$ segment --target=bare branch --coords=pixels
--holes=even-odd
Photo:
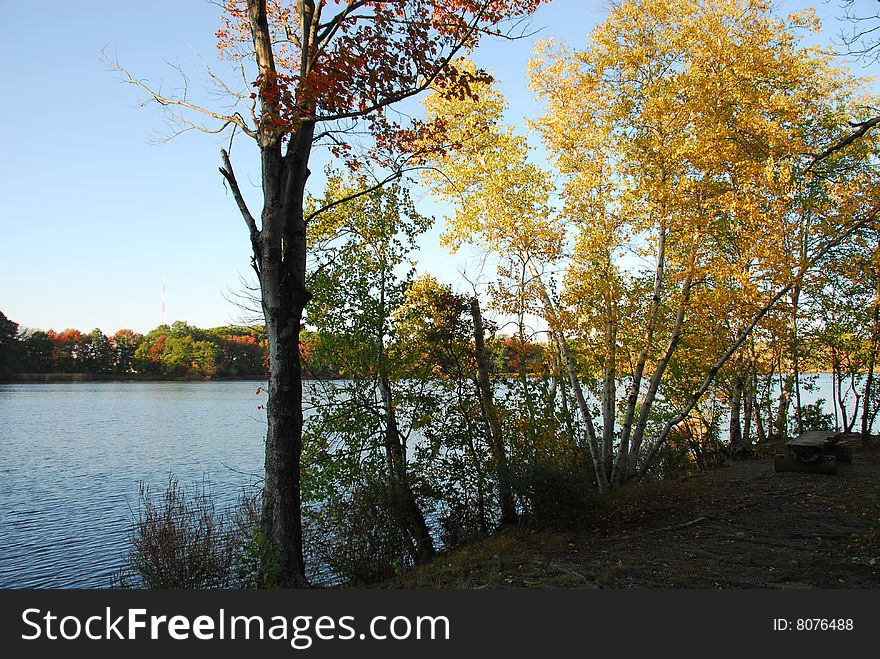
[[[207,132],[216,133],[231,124],[238,126],[246,135],[256,139],[257,133],[247,125],[243,118],[237,112],[232,114],[222,114],[209,110],[186,100],[186,94],[181,98],[168,97],[153,89],[143,82],[133,77],[130,72],[123,67],[116,61],[109,58],[104,50],[102,56],[106,64],[116,71],[123,75],[125,82],[141,89],[149,95],[149,99],[164,107],[181,107],[205,115],[223,122],[223,127],[218,130],[209,130],[189,121],[189,127]],[[174,66],[178,71],[180,71],[180,66]],[[184,83],[188,82],[184,75]]]
[[[229,184],[233,196],[248,227],[252,246],[255,254],[259,254],[260,233],[253,216],[249,210],[239,187],[229,158],[228,153],[225,149],[221,149],[221,157],[224,165],[219,170]]]

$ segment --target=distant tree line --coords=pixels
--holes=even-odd
[[[265,333],[259,328],[222,327],[201,329],[176,320],[172,325],[162,324],[145,335],[124,328],[109,336],[97,327],[87,334],[75,329],[56,330],[19,329],[19,325],[0,312],[0,376],[9,377],[18,374],[80,373],[94,375],[127,375],[138,374],[159,377],[256,377],[265,375]]]
[[[129,329],[122,329],[109,336],[97,327],[88,333],[69,328],[62,331],[23,328],[0,312],[0,377],[13,377],[17,374],[38,374],[137,375],[174,378],[181,377],[223,378],[238,377],[265,377],[268,357],[265,330],[262,326],[245,327],[223,326],[203,330],[181,321],[160,325],[144,335]],[[487,341],[487,349],[497,373],[539,372],[542,367],[546,346],[514,337],[498,336]],[[346,376],[333,348],[339,338],[327,332],[303,331],[300,338],[300,351],[304,372],[313,379],[337,379]]]

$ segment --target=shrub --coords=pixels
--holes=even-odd
[[[328,581],[340,581],[346,584],[364,584],[383,580],[399,572],[407,561],[405,549],[398,526],[393,516],[390,490],[381,478],[358,483],[349,491],[322,502],[321,508],[310,510],[309,529],[311,535],[321,542],[313,542],[315,560],[333,573]]]
[[[141,483],[138,512],[130,532],[130,551],[114,585],[126,588],[197,589],[242,586],[244,582],[253,581],[254,567],[243,553],[254,534],[257,507],[255,498],[243,496],[237,509],[217,512],[209,485],[205,482],[188,493],[174,477],[170,477],[165,492],[155,496],[149,486]]]
[[[832,431],[835,425],[834,416],[824,412],[825,399],[820,399],[813,403],[802,405],[800,410],[801,416],[802,427],[804,431]],[[797,421],[793,414],[789,421],[790,425],[790,435],[793,436],[797,434],[796,429]]]
[[[461,501],[454,501],[436,518],[440,528],[439,536],[444,548],[449,549],[459,547],[475,541],[488,535],[486,516],[483,510],[484,506],[477,500],[472,501],[465,499]]]
[[[595,490],[591,472],[585,465],[577,463],[563,466],[536,462],[521,467],[514,478],[514,488],[528,515],[529,523],[554,528],[565,528],[579,524],[583,520],[589,497]]]

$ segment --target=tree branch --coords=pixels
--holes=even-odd
[[[404,169],[398,169],[391,173],[384,179],[367,188],[362,189],[356,192],[339,199],[333,201],[323,206],[311,213],[304,219],[307,223],[322,213],[327,211],[337,206],[359,198],[380,189],[392,181],[400,179],[403,175]]]
[[[234,198],[245,221],[249,230],[250,238],[255,255],[259,253],[260,232],[257,227],[255,219],[249,210],[239,187],[227,151],[221,148],[221,156],[223,163],[223,167],[219,168],[220,173],[224,176],[230,187]]]
[[[224,127],[230,124],[234,124],[250,137],[256,139],[257,133],[245,123],[244,119],[238,113],[230,114],[217,113],[190,102],[183,98],[167,97],[132,76],[130,72],[109,57],[102,50],[102,56],[105,62],[113,69],[123,75],[126,83],[136,86],[146,92],[154,102],[164,107],[175,106],[194,111],[224,122]],[[186,122],[193,128],[213,133],[220,132],[217,130],[208,130],[190,122]]]
[[[343,119],[362,118],[393,104],[418,94],[428,89],[437,79],[441,73],[464,47],[468,40],[474,33],[479,31],[479,22],[486,10],[489,3],[484,3],[481,9],[476,14],[466,32],[452,47],[449,53],[439,59],[434,68],[433,72],[426,76],[422,83],[379,100],[361,110],[340,113],[328,116],[315,117],[315,121],[323,122]]]
[[[847,136],[841,139],[820,153],[813,157],[813,161],[807,169],[811,169],[816,164],[832,155],[836,152],[848,146],[868,133],[872,128],[880,123],[880,114],[868,120],[860,122],[854,122],[850,125],[857,130]]]

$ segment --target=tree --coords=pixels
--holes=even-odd
[[[424,174],[436,195],[455,204],[455,213],[448,221],[444,240],[456,250],[463,242],[472,242],[500,258],[499,273],[502,281],[493,288],[496,307],[518,317],[519,335],[509,345],[517,344],[516,358],[522,390],[527,403],[531,398],[525,378],[531,346],[525,335],[525,315],[535,310],[542,314],[559,346],[581,418],[586,429],[593,457],[599,451],[591,412],[588,408],[565,332],[565,322],[553,297],[546,270],[562,259],[565,236],[563,221],[551,211],[550,196],[553,187],[549,173],[529,162],[530,149],[525,139],[501,122],[506,103],[490,78],[478,76],[478,70],[471,61],[456,61],[457,68],[473,74],[472,94],[463,96],[434,93],[426,99],[427,116],[448,122],[450,148],[426,158],[431,167]],[[491,414],[490,393],[483,383],[480,387],[485,409]],[[502,495],[506,502],[505,521],[512,521],[513,513],[509,495]],[[497,437],[496,453],[500,459],[504,452]],[[476,326],[480,315],[478,306],[473,318]]]
[[[53,368],[60,372],[83,372],[87,339],[79,330],[69,328],[57,333],[50,329],[48,335],[54,344],[53,357]]]
[[[141,373],[156,374],[161,374],[163,367],[163,356],[170,329],[167,324],[163,324],[147,333],[138,344],[135,350],[134,357],[137,371]]]
[[[349,461],[349,471],[357,475],[365,462],[369,471],[377,462],[369,458],[381,447],[385,469],[380,470],[378,482],[385,484],[387,505],[412,561],[423,562],[436,554],[424,514],[413,491],[406,441],[409,434],[401,417],[400,387],[405,387],[406,359],[395,358],[388,348],[397,333],[392,319],[412,281],[412,270],[402,273],[418,239],[430,225],[430,220],[417,213],[406,189],[397,183],[359,195],[339,176],[331,175],[324,205],[333,207],[315,219],[310,237],[319,255],[311,285],[314,298],[307,315],[308,324],[329,340],[322,342],[321,349],[332,353],[345,382],[328,388],[309,423],[309,436],[330,458],[321,463],[331,475],[340,473],[333,461]],[[344,204],[332,205],[333,199],[349,199]],[[340,485],[351,484],[352,478],[345,478]],[[339,436],[339,447],[329,440]]]
[[[817,27],[810,12],[780,20],[768,3],[739,0],[717,3],[629,0],[618,5],[592,35],[589,47],[576,53],[552,43],[546,44],[532,65],[532,86],[547,102],[547,113],[537,122],[564,178],[565,215],[578,230],[567,286],[582,336],[605,336],[606,346],[600,358],[605,373],[619,371],[615,337],[620,317],[633,319],[627,394],[616,414],[605,413],[602,446],[593,449],[598,481],[613,487],[645,476],[675,427],[688,420],[721,371],[770,312],[787,306],[796,318],[799,290],[806,274],[832,250],[877,217],[876,180],[869,167],[856,168],[853,178],[841,176],[835,162],[824,162],[818,172],[813,153],[847,132],[846,120],[857,101],[857,82],[831,65],[828,54],[800,46],[795,31]],[[726,334],[732,327],[734,336],[710,356],[704,353],[699,375],[681,361],[696,353],[697,337]],[[693,380],[676,409],[670,409],[661,390],[675,373]],[[604,411],[614,410],[614,383],[605,377],[597,393]],[[583,280],[604,282],[605,296],[583,296]],[[624,265],[627,253],[653,265],[648,269]],[[617,443],[610,460],[609,441]]]
[[[111,372],[113,365],[113,349],[109,339],[99,328],[95,328],[84,340],[84,344],[83,367],[87,373],[104,374]]]
[[[818,362],[825,368],[830,367],[832,376],[832,398],[838,430],[852,432],[861,414],[860,433],[867,439],[877,413],[877,394],[874,379],[878,343],[877,308],[878,273],[877,269],[878,245],[876,231],[866,231],[856,236],[854,240],[837,251],[826,267],[812,276],[806,289],[808,309],[813,321],[805,329],[806,339],[813,346]]]
[[[302,542],[300,474],[302,443],[302,387],[298,340],[303,310],[311,297],[306,286],[307,226],[323,208],[304,214],[305,190],[313,148],[324,145],[353,165],[365,159],[355,157],[350,139],[362,127],[372,135],[369,152],[399,169],[395,155],[407,150],[424,123],[405,127],[388,117],[387,108],[438,83],[454,90],[465,88],[468,80],[447,67],[457,52],[475,46],[482,35],[503,33],[506,21],[531,14],[543,0],[409,0],[398,2],[364,0],[330,3],[301,0],[292,3],[230,0],[225,5],[224,25],[218,33],[224,54],[241,64],[244,80],[255,80],[253,93],[241,92],[235,99],[248,106],[249,121],[239,112],[218,112],[196,107],[185,98],[169,98],[128,75],[127,80],[145,90],[152,99],[169,109],[200,112],[252,138],[260,151],[263,200],[258,222],[241,192],[227,151],[221,152],[223,174],[248,228],[268,338],[269,364],[265,474],[261,523],[262,535],[270,545],[263,571],[275,570],[282,586],[306,585]],[[185,128],[197,125],[183,119]]]
[[[125,374],[130,373],[134,370],[136,350],[145,337],[128,329],[120,329],[110,339],[113,350],[113,362],[114,372],[118,374]]]
[[[41,373],[51,372],[53,365],[54,342],[47,332],[29,329],[23,332],[20,338],[22,345],[22,350],[20,368],[22,372]]]
[[[18,349],[18,324],[10,320],[0,311],[0,375],[11,373],[16,367]]]
[[[517,515],[511,460],[510,431],[505,422],[513,417],[500,401],[492,382],[493,366],[486,344],[486,332],[494,333],[494,324],[484,319],[477,295],[455,294],[450,286],[440,284],[433,276],[425,274],[416,278],[407,289],[404,301],[394,318],[398,336],[391,349],[401,364],[405,364],[406,381],[430,383],[417,391],[416,427],[423,440],[417,448],[422,477],[443,502],[439,519],[445,543],[453,545],[474,533],[486,533],[491,529],[515,523]],[[540,423],[539,419],[530,416],[530,421]]]

